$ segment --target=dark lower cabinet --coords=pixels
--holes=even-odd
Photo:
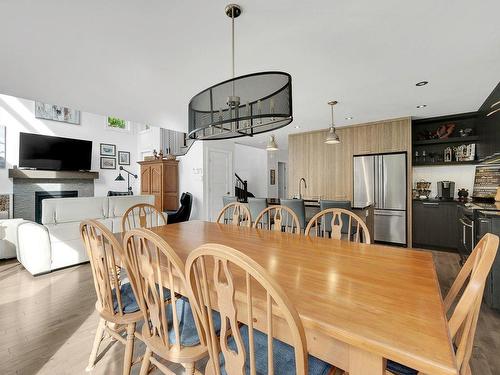
[[[486,281],[484,293],[484,301],[489,306],[496,309],[500,309],[500,256],[498,253],[492,267],[491,271]],[[479,213],[478,217],[476,220],[476,243],[487,233],[492,233],[500,236],[500,217],[497,215],[491,215]]]
[[[433,249],[456,250],[458,241],[457,224],[457,203],[453,202],[429,201],[413,201],[413,247],[419,247]]]

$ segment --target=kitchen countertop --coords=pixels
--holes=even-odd
[[[466,201],[461,201],[457,199],[444,199],[434,198],[422,199],[414,198],[413,201],[423,202],[438,203],[447,203],[462,204],[469,203]]]
[[[364,203],[356,205],[351,207],[353,209],[363,210],[368,208],[374,204],[371,202],[364,202]]]
[[[476,202],[471,200],[463,201],[457,199],[449,200],[444,200],[436,198],[430,198],[428,199],[413,199],[413,201],[425,202],[434,203],[455,204],[464,206],[469,209],[473,210],[492,211],[500,211],[500,202]]]

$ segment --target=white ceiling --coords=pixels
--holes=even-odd
[[[476,110],[500,80],[500,1],[494,0],[351,1],[325,0],[307,1],[273,0],[242,0],[243,15],[236,20],[236,75],[266,70],[281,70],[289,72],[293,78],[294,123],[277,132],[279,142],[284,144],[288,133],[328,127],[330,120],[328,100],[337,99],[336,116],[338,126],[402,116],[431,116]],[[230,77],[230,22],[223,10],[228,1],[107,0],[55,1],[0,0],[0,93],[65,105],[100,114],[110,114],[131,120],[186,131],[187,127],[187,105],[192,96],[206,87]],[[418,88],[414,83],[427,79],[431,84]],[[253,144],[260,144],[266,136],[260,136]],[[425,109],[416,109],[417,104],[428,104]]]

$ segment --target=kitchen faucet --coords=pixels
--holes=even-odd
[[[304,188],[308,189],[307,188],[307,184],[305,178],[302,177],[299,181],[299,185],[298,187],[299,193],[299,197],[297,198],[302,199],[302,195],[301,191],[302,181],[304,182]]]

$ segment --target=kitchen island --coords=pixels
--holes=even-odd
[[[370,233],[373,238],[374,230],[374,204],[370,202],[366,202],[361,205],[351,206],[351,211],[357,215],[364,221],[367,226]],[[305,208],[306,218],[306,223],[316,214],[320,212],[320,197],[303,197],[304,204]],[[281,201],[277,198],[268,198],[267,201],[268,205],[279,205]]]

